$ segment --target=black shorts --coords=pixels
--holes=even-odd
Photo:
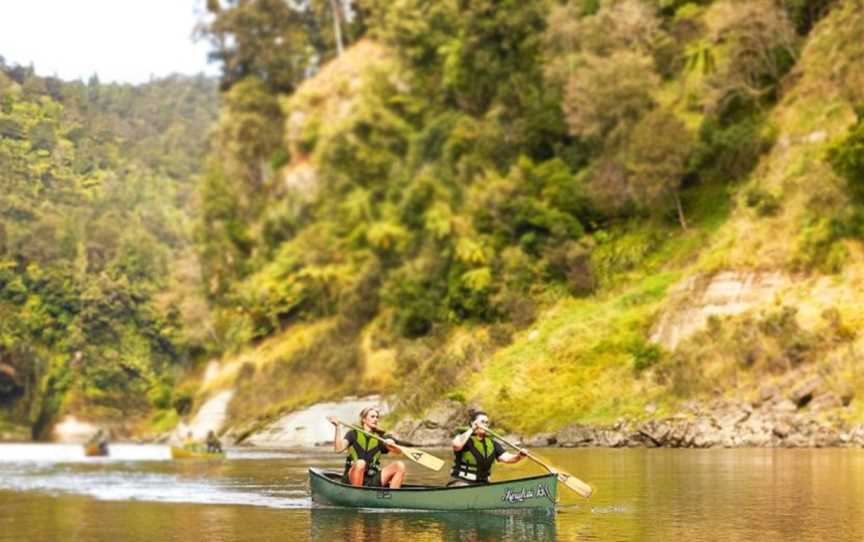
[[[367,470],[364,476],[363,486],[368,487],[381,487],[381,469],[371,469]],[[348,469],[343,474],[341,481],[346,484],[351,484],[350,480],[348,476]]]

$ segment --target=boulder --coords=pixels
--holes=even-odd
[[[750,412],[742,408],[733,406],[715,415],[716,424],[723,430],[733,430],[739,423],[743,422],[749,418]]]
[[[771,413],[778,415],[792,413],[796,412],[798,408],[796,404],[788,399],[784,399],[779,402],[771,407]]]
[[[770,384],[762,387],[759,392],[758,404],[773,404],[778,403],[782,399],[780,390],[775,384]]]
[[[538,447],[555,446],[558,442],[558,436],[554,433],[546,432],[548,433],[541,433],[525,438],[524,441],[525,446],[529,447]]]
[[[814,377],[809,379],[802,384],[796,387],[789,396],[789,399],[796,404],[799,409],[809,403],[818,392],[823,385],[822,380],[818,377]]]
[[[468,410],[466,406],[456,401],[450,400],[445,400],[436,404],[428,411],[424,417],[424,426],[428,428],[445,428],[449,431],[455,430],[459,426],[468,426]]]
[[[594,443],[594,433],[591,427],[576,424],[563,428],[558,434],[558,441],[560,446],[565,447],[573,447],[590,445]]]
[[[784,439],[793,432],[793,428],[788,424],[782,421],[780,421],[774,425],[772,429],[772,433],[780,439]]]
[[[831,392],[827,392],[818,395],[809,402],[808,407],[812,412],[821,412],[843,407],[843,400],[835,394]]]
[[[649,421],[641,425],[638,430],[642,435],[648,438],[653,445],[658,447],[666,445],[668,437],[672,434],[673,429],[668,423],[661,421]]]

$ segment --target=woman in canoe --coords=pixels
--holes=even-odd
[[[339,453],[347,449],[348,453],[342,481],[357,486],[401,488],[405,477],[405,464],[401,461],[396,461],[382,468],[380,464],[381,456],[390,452],[399,453],[398,448],[394,447],[395,441],[388,437],[377,427],[381,412],[376,407],[367,407],[360,412],[360,424],[363,430],[380,438],[371,437],[352,429],[345,434],[344,438],[340,437],[341,427],[337,418],[331,416],[327,418],[335,427],[334,450]]]
[[[488,415],[484,412],[478,411],[472,414],[469,428],[455,437],[452,442],[455,457],[449,487],[489,483],[492,466],[496,461],[510,464],[519,462],[528,454],[520,449],[518,453],[506,452],[501,444],[489,436],[486,431],[490,423]]]

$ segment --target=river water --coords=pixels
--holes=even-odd
[[[535,451],[596,487],[596,494],[588,501],[559,486],[561,504],[556,515],[535,517],[456,513],[380,512],[313,507],[307,492],[307,469],[311,466],[341,468],[342,457],[326,450],[296,452],[230,449],[226,460],[218,462],[172,462],[167,446],[111,444],[109,458],[84,458],[81,446],[40,444],[0,444],[0,540],[5,541],[268,541],[533,541],[537,540],[778,541],[864,541],[864,449],[811,449],[795,450],[543,449]],[[526,460],[518,465],[497,465],[497,480],[541,473]],[[409,471],[412,481],[444,482],[447,474],[424,471],[411,464]],[[438,456],[447,457],[447,450],[436,450]]]

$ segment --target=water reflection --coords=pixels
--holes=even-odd
[[[421,542],[463,541],[468,542],[493,542],[508,540],[556,541],[556,522],[554,514],[541,513],[509,514],[455,512],[443,513],[408,512],[391,513],[376,511],[313,508],[311,512],[310,531],[310,540],[320,542],[338,540],[350,542],[382,542],[400,538]]]

